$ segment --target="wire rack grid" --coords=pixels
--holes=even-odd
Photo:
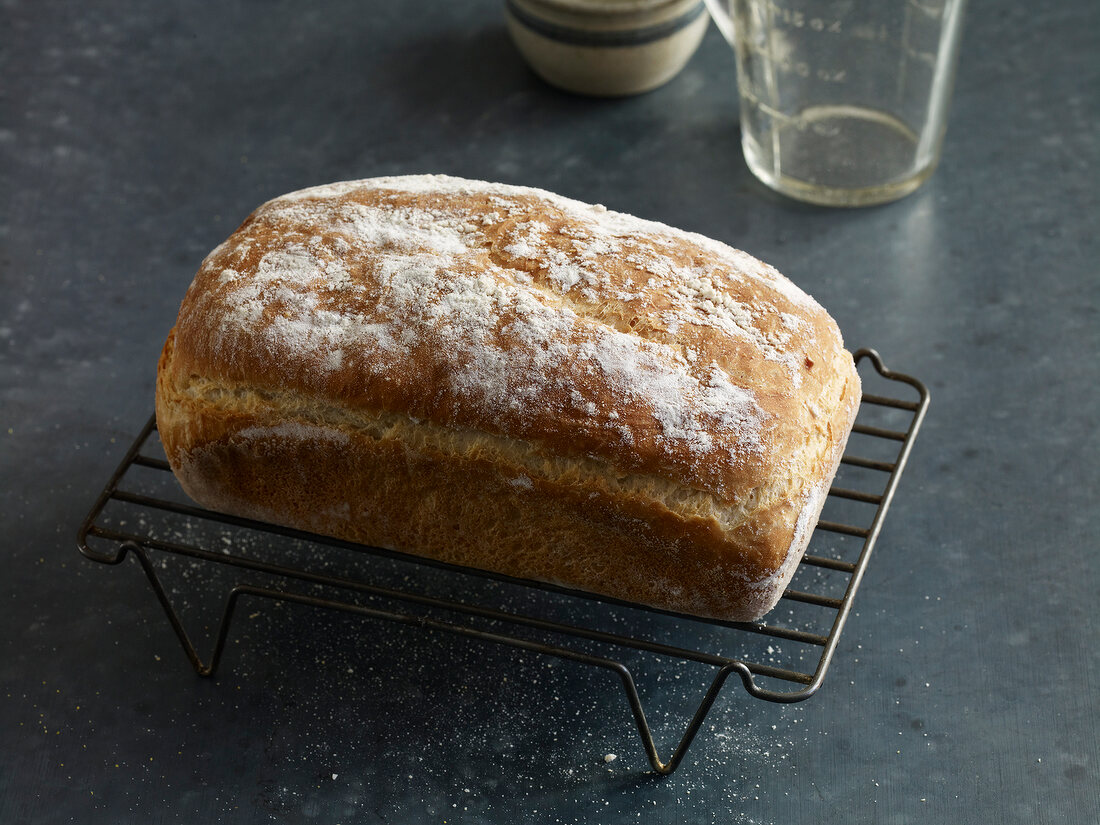
[[[114,566],[129,556],[136,558],[196,673],[213,675],[223,657],[232,622],[243,598],[255,598],[315,606],[509,646],[608,670],[620,679],[650,767],[659,775],[676,770],[729,677],[736,675],[750,696],[785,704],[810,698],[822,685],[931,397],[924,383],[886,368],[876,351],[866,349],[855,352],[866,385],[858,418],[815,536],[779,606],[757,623],[720,622],[646,608],[538,582],[515,579],[213,512],[191,504],[175,483],[150,419],[135,439],[78,530],[78,546],[84,557]],[[627,651],[706,666],[713,675],[668,761],[660,759],[634,673],[622,654]],[[167,557],[230,571],[232,580],[212,638],[212,652],[204,662],[161,575]],[[868,376],[887,389],[883,394],[868,392]],[[780,644],[790,652],[782,659],[774,654]],[[606,629],[625,624],[631,632]]]

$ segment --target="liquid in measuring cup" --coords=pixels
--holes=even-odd
[[[808,202],[856,206],[889,201],[913,192],[931,173],[935,165],[934,154],[920,158],[918,135],[898,118],[882,110],[846,105],[811,106],[793,117],[774,117],[765,107],[742,101],[742,144],[747,165],[754,174],[772,188]]]

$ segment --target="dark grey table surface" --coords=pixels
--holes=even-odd
[[[897,204],[852,212],[810,208],[771,195],[748,174],[739,152],[732,55],[713,27],[686,70],[658,92],[624,100],[590,100],[556,92],[534,78],[511,47],[498,2],[140,3],[7,0],[0,8],[0,494],[4,573],[0,575],[0,822],[389,822],[1094,823],[1100,820],[1098,722],[1098,384],[1100,6],[1089,0],[1044,5],[988,0],[971,6],[943,163],[927,186]],[[285,191],[332,180],[429,171],[533,185],[711,235],[772,262],[833,312],[851,345],[876,347],[890,366],[924,379],[934,393],[931,409],[823,689],[796,706],[763,702],[728,684],[677,774],[649,776],[619,684],[608,673],[439,634],[310,609],[251,604],[233,624],[227,657],[212,680],[194,674],[137,565],[98,566],[76,553],[77,526],[151,408],[156,355],[198,262],[257,204]],[[665,752],[702,686],[671,668],[646,696]]]

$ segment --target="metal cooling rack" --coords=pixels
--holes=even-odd
[[[643,746],[654,772],[667,775],[677,768],[728,678],[735,673],[751,696],[787,704],[810,698],[821,686],[929,402],[929,390],[915,378],[886,369],[876,351],[864,349],[854,353],[865,383],[860,412],[823,515],[795,577],[776,608],[758,623],[719,622],[654,610],[536,582],[513,579],[217,513],[193,506],[179,489],[164,458],[152,418],[143,428],[80,527],[77,544],[84,557],[115,566],[131,555],[137,559],[196,672],[212,675],[222,658],[235,610],[245,596],[310,605],[511,646],[612,671],[621,680]],[[709,666],[713,676],[668,762],[660,760],[633,672],[622,659],[640,654]],[[233,581],[214,633],[212,654],[204,663],[161,577],[169,557],[200,567],[212,564],[231,571]],[[342,551],[351,561],[334,571],[329,555]],[[612,623],[630,628],[630,635],[601,629]],[[415,584],[422,579],[433,579],[438,594]],[[882,394],[871,393],[871,379],[885,388]],[[893,397],[903,388],[910,399]]]

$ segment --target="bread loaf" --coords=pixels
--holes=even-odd
[[[775,605],[805,550],[858,409],[861,384],[835,323],[820,306],[772,268],[719,242],[533,189],[436,176],[408,176],[339,183],[288,194],[260,207],[200,265],[159,361],[156,408],[159,429],[170,464],[186,493],[207,508],[702,617],[752,621]]]

